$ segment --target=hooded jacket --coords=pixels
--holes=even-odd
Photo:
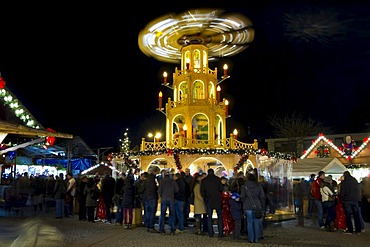
[[[245,210],[252,210],[256,208],[265,208],[265,194],[261,185],[256,181],[246,180],[244,184],[241,188],[241,193],[240,198],[242,202],[244,211]]]

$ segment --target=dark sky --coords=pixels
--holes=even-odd
[[[369,115],[370,63],[370,4],[365,1],[260,1],[213,1],[202,1],[200,5],[187,1],[161,1],[160,6],[132,2],[127,6],[117,3],[102,2],[85,4],[41,5],[36,4],[1,8],[0,35],[0,71],[9,88],[44,127],[82,137],[91,148],[116,146],[125,129],[129,127],[129,139],[136,144],[150,131],[165,127],[165,116],[156,110],[159,90],[164,92],[164,100],[173,94],[161,86],[162,74],[165,69],[171,75],[180,64],[167,64],[144,55],[138,47],[138,34],[150,21],[169,13],[180,13],[190,9],[207,7],[224,9],[226,13],[240,13],[252,20],[255,31],[255,39],[246,50],[234,56],[225,58],[210,64],[211,69],[217,67],[220,72],[224,63],[229,63],[231,78],[222,83],[222,98],[229,98],[231,119],[227,122],[230,132],[235,128],[240,129],[240,135],[245,138],[272,138],[268,120],[270,116],[289,114],[295,112],[301,113],[341,133],[362,131]],[[247,128],[251,131],[247,137]]]

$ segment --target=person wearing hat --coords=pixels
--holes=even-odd
[[[233,192],[231,195],[231,199],[229,200],[230,210],[234,224],[234,229],[232,235],[233,239],[241,239],[241,230],[243,215],[243,209],[241,199],[240,201],[240,196],[237,192]]]
[[[320,190],[321,195],[322,199],[323,212],[326,216],[325,223],[325,229],[328,231],[334,231],[335,215],[335,203],[334,198],[335,194],[334,189],[332,185],[332,177],[330,176],[326,176],[323,180]]]
[[[315,204],[317,209],[317,216],[320,229],[324,230],[325,228],[323,218],[323,213],[322,198],[320,190],[322,182],[325,177],[325,172],[323,171],[319,171],[318,174],[317,178],[314,181],[311,186],[311,193],[315,200]]]

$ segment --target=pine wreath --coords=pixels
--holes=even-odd
[[[329,157],[330,153],[330,149],[329,148],[326,144],[321,144],[323,145],[318,146],[315,152],[318,158],[324,158]]]

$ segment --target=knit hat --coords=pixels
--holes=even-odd
[[[326,173],[323,171],[319,171],[318,174],[319,177],[324,174]]]
[[[234,200],[240,198],[240,195],[238,193],[234,192],[233,194],[232,192],[231,198]]]

